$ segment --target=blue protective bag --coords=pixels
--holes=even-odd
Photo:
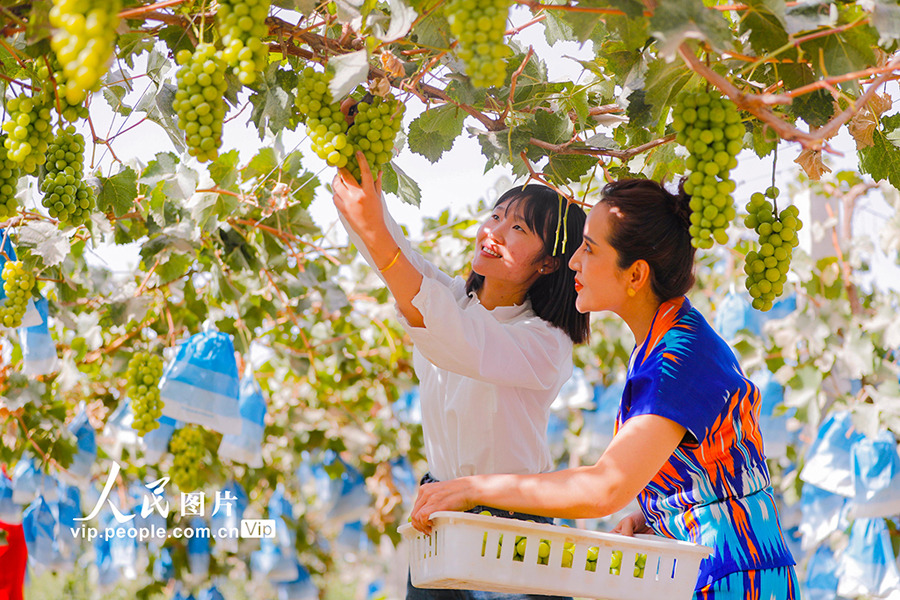
[[[242,422],[239,407],[239,377],[234,355],[234,347],[230,337],[222,332],[212,330],[193,335],[184,343],[180,345],[176,356],[166,367],[160,382],[160,398],[164,403],[162,414],[178,421],[197,424],[224,434],[240,435]]]
[[[224,529],[228,531],[235,530],[240,531],[240,522],[248,503],[247,495],[240,484],[232,479],[227,481],[220,493],[218,510],[214,499],[211,507],[210,516],[211,527],[215,530]],[[223,552],[231,552],[236,553],[238,549],[238,538],[230,534],[226,536],[217,538],[214,548],[217,554]]]
[[[46,298],[41,297],[34,305],[42,322],[29,327],[19,327],[18,332],[22,356],[21,372],[26,375],[40,375],[51,374],[59,369],[59,361],[55,344],[48,328],[48,302]]]
[[[225,600],[224,596],[221,593],[215,585],[211,585],[211,586],[201,591],[198,595],[197,600]]]
[[[60,475],[74,485],[83,485],[90,479],[92,466],[95,462],[97,457],[97,447],[95,430],[91,425],[87,414],[84,402],[80,402],[76,415],[68,425],[68,429],[76,438],[76,444],[77,450],[70,466]]]
[[[332,495],[335,499],[334,504],[328,512],[326,518],[330,521],[340,523],[358,520],[365,516],[369,509],[371,502],[371,496],[366,488],[364,476],[355,468],[337,456],[337,460],[343,465],[343,471],[339,477],[332,480]]]
[[[41,317],[32,299],[30,297],[26,306],[26,312],[24,313],[20,327],[29,327],[37,325],[41,322]],[[0,229],[0,248],[13,263],[18,259],[7,230]],[[6,257],[0,252],[0,306],[5,305],[5,301],[7,297],[3,286],[2,271],[7,261]],[[0,322],[0,330],[5,328]]]
[[[750,302],[746,295],[732,290],[727,293],[715,311],[714,322],[714,329],[727,341],[733,341],[740,330],[747,330],[756,336],[760,336],[760,322],[751,306]]]
[[[850,411],[833,411],[819,429],[816,439],[807,452],[804,466],[800,474],[801,479],[822,489],[850,498],[855,496],[856,490],[854,480],[851,453],[854,444],[865,437],[853,427]]]
[[[583,409],[592,407],[593,393],[593,387],[588,383],[583,370],[579,367],[575,367],[570,378],[565,382],[551,406],[551,410],[555,411],[559,411],[567,408],[572,409]]]
[[[12,501],[19,505],[27,505],[33,502],[37,496],[39,487],[43,480],[43,475],[37,471],[33,457],[27,454],[22,454],[13,471],[11,484],[12,490]]]
[[[410,390],[402,394],[400,398],[392,404],[392,410],[397,419],[402,423],[415,424],[422,424],[422,418],[418,385]]]
[[[10,524],[17,524],[21,522],[22,514],[21,507],[13,501],[13,493],[12,480],[7,476],[5,472],[0,471],[0,521]]]
[[[157,555],[153,565],[153,576],[156,581],[166,582],[174,577],[174,568],[171,554],[171,550],[167,547],[162,547]]]
[[[829,536],[832,532],[844,529],[850,524],[847,519],[848,501],[846,497],[832,493],[810,484],[804,484],[801,493],[800,505],[802,514],[799,530],[803,537],[802,547],[805,551],[813,548],[820,542]]]
[[[882,597],[894,590],[900,588],[900,574],[893,551],[887,526],[883,519],[858,519],[853,522],[848,544],[838,559],[838,594],[846,597],[869,596]]]
[[[347,552],[359,555],[363,555],[371,550],[371,543],[368,537],[365,533],[362,520],[344,523],[336,541],[337,545],[343,552]]]
[[[286,549],[293,548],[295,544],[295,533],[293,511],[293,507],[289,500],[285,496],[283,484],[278,484],[269,501],[267,508],[267,515],[269,519],[274,519],[276,524],[276,543],[281,547]]]
[[[269,539],[263,537],[260,541],[261,548],[251,554],[251,570],[256,577],[264,577],[273,583],[281,583],[292,582],[298,578],[297,562],[287,555],[291,550],[281,548]]]
[[[95,561],[98,571],[98,584],[102,587],[112,586],[113,584],[117,583],[120,577],[120,572],[113,564],[111,549],[111,540],[107,540],[104,535],[98,535],[94,540],[93,544],[95,555]],[[101,512],[101,522],[105,526],[109,524],[112,519],[112,513],[107,513],[108,520],[103,518],[103,514]]]
[[[279,584],[278,587],[278,600],[316,600],[319,596],[319,590],[312,581],[308,570],[295,559],[294,564],[297,571],[297,577],[291,581]]]
[[[242,422],[239,435],[228,434],[224,435],[218,450],[219,457],[242,463],[252,468],[259,468],[263,467],[262,454],[262,446],[264,435],[266,410],[266,403],[261,388],[253,376],[248,363],[248,368],[240,382],[239,399],[239,411]]]
[[[180,427],[180,423],[169,417],[161,416],[157,419],[159,427],[146,433],[143,437],[144,453],[144,460],[146,465],[157,465],[160,461],[162,457],[167,451],[169,442],[175,431]]]
[[[195,531],[194,537],[188,539],[187,545],[189,569],[192,576],[204,579],[208,577],[210,560],[210,539],[206,536],[196,535],[197,532],[207,527],[205,521],[200,516],[195,516],[189,522],[189,527]]]
[[[38,496],[28,507],[24,513],[22,523],[24,536],[30,559],[36,563],[49,568],[55,568],[63,561],[61,557],[57,538],[58,522],[50,505],[42,496]]]
[[[900,458],[894,434],[888,431],[880,431],[875,438],[865,438],[854,445],[851,451],[853,465],[856,494],[850,504],[849,519],[887,517],[900,514]]]
[[[418,485],[412,466],[409,460],[405,455],[391,460],[391,474],[394,485],[401,497],[404,504],[410,504],[414,502],[416,496]]]
[[[301,488],[308,492],[311,487],[315,497],[314,502],[316,509],[327,513],[333,506],[337,499],[332,490],[332,480],[324,467],[325,461],[314,461],[310,459],[308,452],[304,451],[302,454],[303,460],[297,470],[296,474]],[[328,465],[334,460],[332,451],[326,451],[326,456],[330,454],[331,458],[326,460]]]
[[[835,600],[838,586],[837,565],[833,552],[827,545],[821,545],[810,559],[806,568],[806,578],[804,582],[805,591],[801,596],[807,600]]]
[[[786,413],[778,416],[773,415],[775,408],[782,404],[784,399],[784,390],[769,370],[764,369],[754,373],[750,378],[760,390],[761,401],[759,423],[760,429],[763,436],[764,451],[767,458],[779,458],[787,455],[787,448],[794,440],[787,427],[790,416],[796,409],[791,409],[790,413]]]

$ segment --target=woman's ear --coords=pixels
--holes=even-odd
[[[540,273],[546,275],[554,272],[559,269],[562,263],[560,257],[546,256],[541,262]]]
[[[640,291],[644,286],[650,284],[651,269],[647,261],[641,259],[634,262],[630,268],[630,274],[629,281],[630,287],[636,291]]]

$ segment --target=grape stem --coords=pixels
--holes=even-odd
[[[529,46],[528,52],[520,65],[514,73],[512,74],[510,82],[510,89],[506,106],[502,113],[498,116],[497,120],[503,122],[506,118],[511,108],[515,92],[518,79],[521,74],[534,53],[532,46]]]

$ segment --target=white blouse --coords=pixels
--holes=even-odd
[[[573,371],[572,355],[573,343],[565,332],[535,315],[528,300],[521,305],[498,307],[490,311],[483,307],[475,294],[466,294],[464,279],[450,277],[415,251],[385,207],[386,223],[402,252],[423,275],[422,286],[412,302],[424,318],[425,328],[413,327],[398,310],[398,319],[414,342],[413,365],[420,382],[419,389],[426,457],[431,474],[440,481],[469,475],[497,473],[525,474],[546,472],[554,469],[546,434],[550,406]],[[380,273],[362,242],[344,220],[351,240],[376,273]]]

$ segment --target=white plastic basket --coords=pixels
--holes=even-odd
[[[632,537],[467,513],[442,511],[432,514],[433,530],[430,536],[423,535],[407,523],[398,529],[409,543],[409,560],[412,585],[421,588],[463,589],[513,593],[555,595],[620,600],[690,600],[693,596],[700,562],[712,552],[711,548],[655,536],[641,535]],[[546,564],[538,564],[538,551],[542,539],[550,543],[550,554]],[[524,559],[514,562],[516,538],[526,538]],[[622,552],[619,575],[609,572],[614,550]],[[562,566],[565,544],[575,544],[571,566]],[[588,570],[587,556],[591,547],[599,549],[595,571]],[[635,562],[638,554],[647,555],[642,577],[635,577]]]

